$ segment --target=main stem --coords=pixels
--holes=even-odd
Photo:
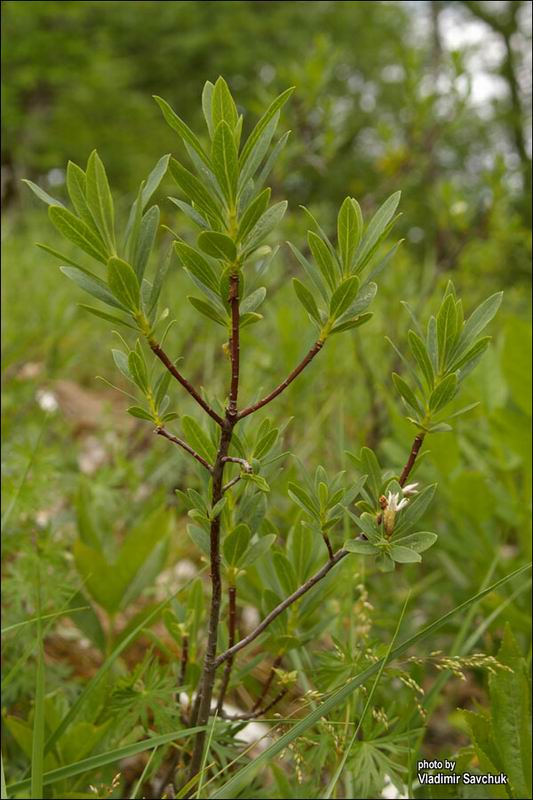
[[[208,629],[208,636],[199,696],[191,720],[191,725],[204,726],[208,723],[216,674],[216,654],[221,604],[222,586],[220,564],[220,513],[212,520],[210,530],[210,561],[212,590]],[[212,472],[212,508],[223,497],[223,475],[234,427],[237,421],[237,408],[239,377],[239,355],[240,351],[239,332],[239,275],[236,270],[230,277],[229,297],[232,323],[230,343],[231,379],[229,401],[225,418],[222,422],[219,446]],[[206,732],[204,731],[196,735],[190,766],[190,779],[194,777],[200,769],[204,752]]]

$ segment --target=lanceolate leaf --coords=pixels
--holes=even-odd
[[[351,276],[343,281],[334,292],[331,298],[329,310],[330,318],[336,319],[342,315],[352,304],[357,294],[359,286],[359,279],[355,276]]]
[[[221,223],[223,222],[221,212],[219,206],[210,193],[201,182],[175,159],[171,159],[170,164],[170,173],[182,189],[198,208],[201,213],[216,220]]]
[[[474,341],[479,334],[493,318],[498,310],[503,298],[503,291],[492,295],[477,308],[466,321],[453,355],[456,358],[466,350]]]
[[[185,242],[178,241],[174,243],[174,248],[179,258],[183,264],[198,280],[212,291],[217,296],[220,288],[220,277],[211,265],[206,258]]]
[[[223,548],[224,557],[227,563],[231,566],[238,566],[245,555],[251,538],[251,533],[248,525],[241,523],[234,528],[224,539]]]
[[[434,383],[434,374],[433,367],[424,343],[418,334],[411,330],[408,333],[408,340],[411,351],[426,382],[428,389],[432,390]]]
[[[269,187],[260,193],[251,203],[243,215],[239,224],[238,241],[244,239],[267,209],[269,203],[271,191]]]
[[[111,252],[115,250],[114,215],[114,207],[106,173],[104,166],[96,151],[92,151],[88,161],[86,173],[86,192],[87,204],[102,237]]]
[[[233,204],[236,193],[239,171],[238,156],[232,131],[228,124],[223,120],[218,124],[213,138],[212,149],[212,161],[215,174],[226,198],[229,204]]]
[[[104,243],[86,224],[67,209],[61,206],[53,205],[49,207],[49,215],[50,219],[54,225],[65,238],[71,241],[94,258],[102,263],[106,264],[108,257]]]
[[[88,271],[81,268],[67,266],[63,266],[59,268],[63,273],[85,291],[108,305],[125,310],[125,305],[120,300],[113,295],[105,283],[99,278]]]
[[[133,267],[139,281],[142,280],[155,240],[159,226],[160,216],[160,212],[158,206],[152,206],[143,217],[140,225],[138,238],[133,256]]]
[[[63,202],[62,203],[51,196],[40,187],[34,183],[30,180],[26,179],[22,179],[22,180],[40,200],[50,206],[58,206],[64,208]]]
[[[312,231],[308,231],[308,243],[314,258],[324,279],[331,289],[335,289],[335,265],[333,257],[328,247],[320,237]]]
[[[132,267],[122,259],[115,257],[111,257],[108,263],[108,284],[114,296],[125,306],[131,311],[137,311],[139,306],[140,292],[139,283]]]
[[[211,106],[211,119],[214,130],[216,130],[218,125],[221,121],[225,121],[233,132],[236,125],[238,118],[237,110],[226,81],[220,76],[217,80],[212,91]]]
[[[253,149],[261,135],[273,117],[282,107],[286,102],[294,90],[294,86],[283,92],[269,107],[256,125],[245,144],[240,157],[240,163],[241,169],[244,169]]]
[[[94,220],[87,203],[86,192],[86,176],[84,170],[73,162],[69,161],[67,167],[66,183],[70,199],[78,216],[91,227],[95,225]]]
[[[422,410],[421,406],[414,393],[406,382],[398,374],[394,373],[392,375],[393,381],[399,393],[402,397],[415,413],[420,413]]]
[[[267,236],[281,221],[287,208],[287,202],[283,201],[274,205],[263,214],[247,236],[243,242],[244,254],[248,254],[258,247],[264,241]]]
[[[236,261],[237,255],[237,251],[234,243],[232,239],[224,234],[211,231],[203,231],[198,238],[198,244],[199,248],[212,257],[227,262],[232,263]]]
[[[453,399],[457,385],[457,375],[453,373],[442,380],[436,387],[432,393],[429,400],[429,407],[432,412],[436,412],[442,408]]]
[[[194,150],[206,165],[210,167],[210,161],[199,140],[186,124],[173,110],[167,102],[160,97],[153,96],[160,108],[166,121],[172,129],[177,132],[184,142],[187,142]]]
[[[359,272],[367,264],[380,241],[384,236],[390,223],[394,216],[400,200],[401,192],[396,192],[387,199],[374,215],[369,224],[360,245],[356,255],[356,267]]]
[[[338,215],[337,228],[338,242],[344,274],[349,274],[353,263],[355,252],[360,243],[363,225],[363,218],[358,202],[352,198],[348,197],[344,200]]]
[[[306,310],[315,322],[316,321],[320,326],[321,320],[319,311],[313,296],[306,286],[297,279],[293,277],[293,286],[298,298]]]

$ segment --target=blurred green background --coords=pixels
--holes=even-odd
[[[3,122],[2,163],[3,230],[4,488],[4,543],[12,569],[7,594],[14,622],[31,613],[23,588],[29,572],[23,549],[41,532],[46,601],[53,609],[76,580],[68,551],[77,534],[72,504],[83,472],[112,520],[118,515],[126,527],[142,504],[194,479],[192,466],[124,414],[121,398],[94,379],[98,374],[120,384],[109,352],[115,341],[106,324],[83,313],[76,305],[84,300],[34,242],[58,245],[44,208],[19,180],[27,176],[57,197],[65,198],[64,169],[68,158],[83,164],[95,146],[104,161],[123,221],[137,186],[164,152],[182,155],[180,143],[163,121],[151,94],[162,95],[195,130],[202,131],[200,96],[204,82],[225,75],[249,128],[267,103],[290,84],[297,87],[281,121],[293,133],[272,178],[274,196],[289,199],[289,211],[278,236],[304,247],[306,219],[298,204],[307,205],[330,233],[341,201],[348,193],[358,198],[367,217],[392,191],[403,190],[399,234],[405,240],[393,264],[382,274],[372,325],[329,342],[318,365],[282,396],[271,414],[281,421],[293,415],[285,440],[307,467],[347,468],[344,450],[356,451],[363,443],[378,449],[383,464],[401,467],[412,437],[389,378],[395,361],[384,335],[403,345],[411,320],[399,301],[407,299],[425,321],[451,277],[468,311],[493,292],[505,289],[504,305],[491,329],[495,343],[467,384],[459,405],[480,399],[482,405],[458,423],[456,433],[433,436],[423,478],[440,481],[433,528],[442,536],[427,560],[424,617],[431,618],[480,584],[496,554],[501,575],[524,561],[530,549],[531,492],[530,119],[530,2],[93,2],[6,2],[2,3]],[[289,278],[299,270],[283,246],[268,275],[269,300],[262,323],[243,332],[243,399],[274,386],[297,362],[313,338],[304,313],[295,302]],[[165,295],[176,319],[167,349],[184,356],[184,372],[197,384],[222,392],[226,374],[221,338],[183,299],[190,289],[174,260]],[[276,483],[270,514],[281,530],[292,513],[285,488],[296,467],[290,460]],[[159,192],[164,222],[187,236],[188,226],[164,196],[177,190],[170,183]],[[520,597],[506,612],[516,631],[527,634],[528,609]],[[33,677],[21,674],[11,684],[12,700],[23,698]],[[395,578],[379,575],[381,598],[398,591]],[[177,390],[172,399],[180,413],[191,407]],[[168,561],[172,564],[188,545],[180,539]],[[59,681],[67,667],[59,657],[54,668]],[[21,634],[9,657],[15,659],[25,640]]]

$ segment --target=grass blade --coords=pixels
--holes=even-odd
[[[32,746],[31,775],[31,797],[38,798],[43,796],[44,751],[45,727],[44,697],[45,691],[44,656],[42,619],[41,621],[41,591],[39,567],[37,562],[37,610],[38,614],[37,627],[37,655],[35,701]]]
[[[379,671],[384,659],[380,660],[349,681],[281,737],[256,758],[243,767],[212,795],[213,800],[235,797],[252,779],[258,768],[267,764],[293,741],[302,735],[320,719],[345,700],[360,686]],[[426,639],[449,622],[453,618],[490,593],[530,568],[530,563],[519,568],[476,594],[397,646],[390,654],[389,661],[401,655],[415,644]]]
[[[86,610],[90,608],[89,606],[82,606],[59,611],[37,617],[30,618],[21,622],[10,625],[2,628],[0,632],[2,636],[8,633],[34,623],[52,619],[65,615],[69,615],[76,612]]]
[[[3,761],[3,757],[0,753],[0,769],[1,773],[0,777],[1,789],[1,800],[8,800],[8,796],[5,781]]]
[[[136,755],[154,747],[159,747],[181,738],[188,737],[203,730],[205,730],[201,727],[179,730],[156,736],[83,759],[77,762],[43,773],[43,787],[84,773],[88,771],[92,771],[116,762]],[[8,789],[12,793],[23,791],[30,787],[30,778],[10,785]],[[32,793],[32,797],[42,797],[42,793],[37,795]]]
[[[153,759],[159,748],[155,747],[150,756],[139,778],[131,795],[130,796],[130,800],[136,800],[137,794],[141,788],[145,780],[150,766]]]
[[[324,795],[324,800],[330,799],[340,778],[348,758],[357,739],[358,735],[371,703],[373,696],[382,676],[384,670],[390,659],[392,650],[396,641],[407,607],[410,597],[410,592],[401,611],[395,631],[391,640],[385,656],[382,660],[380,667],[368,696],[366,702],[351,740],[343,755],[335,772],[328,786]]]
[[[203,756],[202,764],[200,772],[197,792],[196,796],[198,799],[201,798],[201,794],[203,785],[203,777],[205,773],[207,761],[211,745],[213,735],[217,719],[217,713],[219,712],[215,711],[211,725],[206,745]]]

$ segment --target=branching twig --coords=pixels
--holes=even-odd
[[[274,661],[271,667],[269,675],[263,687],[261,692],[253,706],[251,711],[256,711],[261,705],[261,704],[267,695],[274,678],[276,669],[280,666],[282,660],[282,656],[278,655]]]
[[[159,435],[162,436],[175,444],[181,447],[201,464],[211,473],[213,472],[213,467],[200,455],[183,440],[175,436],[162,427],[157,427],[154,432]]]
[[[340,549],[334,555],[319,571],[271,611],[257,627],[249,634],[219,656],[215,661],[215,668],[230,658],[257,638],[270,624],[275,619],[293,603],[307,592],[323,578],[327,575],[332,568],[348,554],[348,550]]]
[[[288,689],[284,687],[268,705],[261,709],[249,712],[245,712],[240,714],[230,715],[222,711],[217,715],[229,721],[239,721],[255,719],[265,714],[287,694]]]
[[[223,494],[242,479],[240,475],[238,475],[223,486],[222,491]]]
[[[243,458],[226,456],[222,459],[226,463],[230,462],[231,463],[236,463],[242,466],[245,472],[249,473],[253,472],[253,469],[249,463]]]
[[[241,419],[263,407],[273,400],[283,392],[305,368],[320,351],[325,343],[319,339],[314,344],[300,363],[289,375],[285,380],[274,389],[271,393],[255,403],[241,410],[236,418]]]
[[[404,486],[414,465],[419,452],[425,437],[425,432],[421,431],[416,436],[413,443],[409,457],[402,471],[399,481],[400,486]]]
[[[182,385],[211,418],[215,420],[220,426],[224,426],[224,421],[209,405],[189,382],[179,371],[169,357],[162,349],[156,341],[149,340],[150,347],[154,353],[178,382]]]

